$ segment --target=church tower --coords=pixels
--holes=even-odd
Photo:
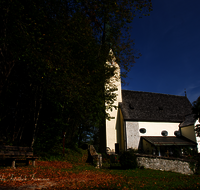
[[[113,105],[117,107],[116,109],[114,108],[105,111],[110,115],[111,119],[110,120],[106,119],[106,150],[109,154],[109,152],[114,152],[118,153],[120,149],[121,150],[124,150],[123,141],[123,120],[121,111],[119,107],[120,102],[122,102],[121,85],[120,69],[119,65],[115,62],[116,60],[113,54],[112,50],[110,50],[110,54],[113,58],[112,59],[112,63],[108,62],[106,63],[109,64],[110,64],[116,67],[115,74],[114,76],[110,78],[110,80],[106,86],[106,90],[107,89],[114,87],[117,89],[114,93],[116,94],[116,98],[113,104]]]

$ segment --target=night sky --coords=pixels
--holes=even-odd
[[[133,18],[131,34],[135,44],[134,49],[138,50],[142,55],[136,62],[129,73],[125,81],[130,84],[121,87],[122,89],[149,92],[177,95],[184,96],[186,91],[187,96],[191,103],[197,99],[200,95],[200,0],[152,0],[153,10],[150,14],[150,16],[139,18]]]

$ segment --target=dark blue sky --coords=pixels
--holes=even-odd
[[[197,99],[200,94],[200,0],[152,0],[153,10],[149,16],[141,18],[134,18],[132,25],[131,35],[134,40],[135,44],[134,48],[139,51],[142,55],[136,62],[125,80],[130,84],[123,87],[121,89],[169,94],[185,96],[184,92],[186,88],[187,96],[191,103]]]

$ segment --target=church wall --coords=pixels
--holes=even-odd
[[[142,138],[143,143],[142,141],[143,146],[144,147],[142,147],[144,152],[148,153],[148,154],[153,152],[153,148],[151,144],[145,140],[143,139]]]
[[[106,121],[106,147],[109,147],[112,152],[116,151],[115,150],[115,143],[117,143],[117,127],[118,129],[117,122],[117,114],[118,116],[117,112],[119,111],[114,109],[112,112],[110,112],[111,117],[115,117],[113,119],[107,120]]]
[[[181,127],[181,134],[185,137],[195,142],[196,142],[196,138],[194,130],[194,125],[192,125],[185,127]]]
[[[139,122],[131,122],[127,121],[126,124],[126,128],[127,144],[127,149],[131,148],[134,149],[138,149],[140,139],[139,128]]]
[[[120,108],[116,108],[118,109],[116,111],[114,108],[112,112],[109,112],[111,117],[114,119],[106,120],[106,147],[109,147],[111,151],[111,152],[115,152],[115,143],[119,143],[119,147],[122,152],[124,149],[124,130],[123,125],[124,125],[122,113]]]
[[[136,149],[140,148],[139,147],[140,141],[140,137],[143,136],[162,136],[161,132],[165,130],[166,131],[168,132],[168,136],[175,136],[174,133],[174,132],[179,130],[179,123],[163,122],[150,122],[132,121],[126,121],[126,126],[127,144],[127,149],[131,148]],[[140,129],[146,129],[146,133],[142,133],[141,134]]]

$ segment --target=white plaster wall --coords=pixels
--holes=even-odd
[[[174,132],[179,130],[179,123],[163,122],[144,122],[138,121],[140,122],[131,121],[127,121],[126,124],[127,143],[127,149],[131,148],[136,149],[140,148],[139,147],[140,139],[141,136],[162,136],[161,133],[164,129],[165,130],[168,132],[168,136],[175,136],[174,133]],[[139,129],[144,128],[146,129],[146,133],[140,133]]]
[[[180,123],[163,122],[139,122],[139,130],[140,128],[144,128],[146,129],[146,133],[144,134],[140,133],[140,136],[162,136],[161,133],[164,130],[168,131],[168,136],[175,136],[174,133],[174,132],[179,130],[179,125]]]
[[[116,128],[117,128],[116,124],[117,124],[116,120],[117,114],[117,110],[114,109],[112,112],[110,112],[111,117],[114,117],[114,119],[109,120],[111,121],[107,120],[106,121],[106,147],[108,147],[112,150],[110,151],[115,151],[115,144],[117,141],[117,132]]]

